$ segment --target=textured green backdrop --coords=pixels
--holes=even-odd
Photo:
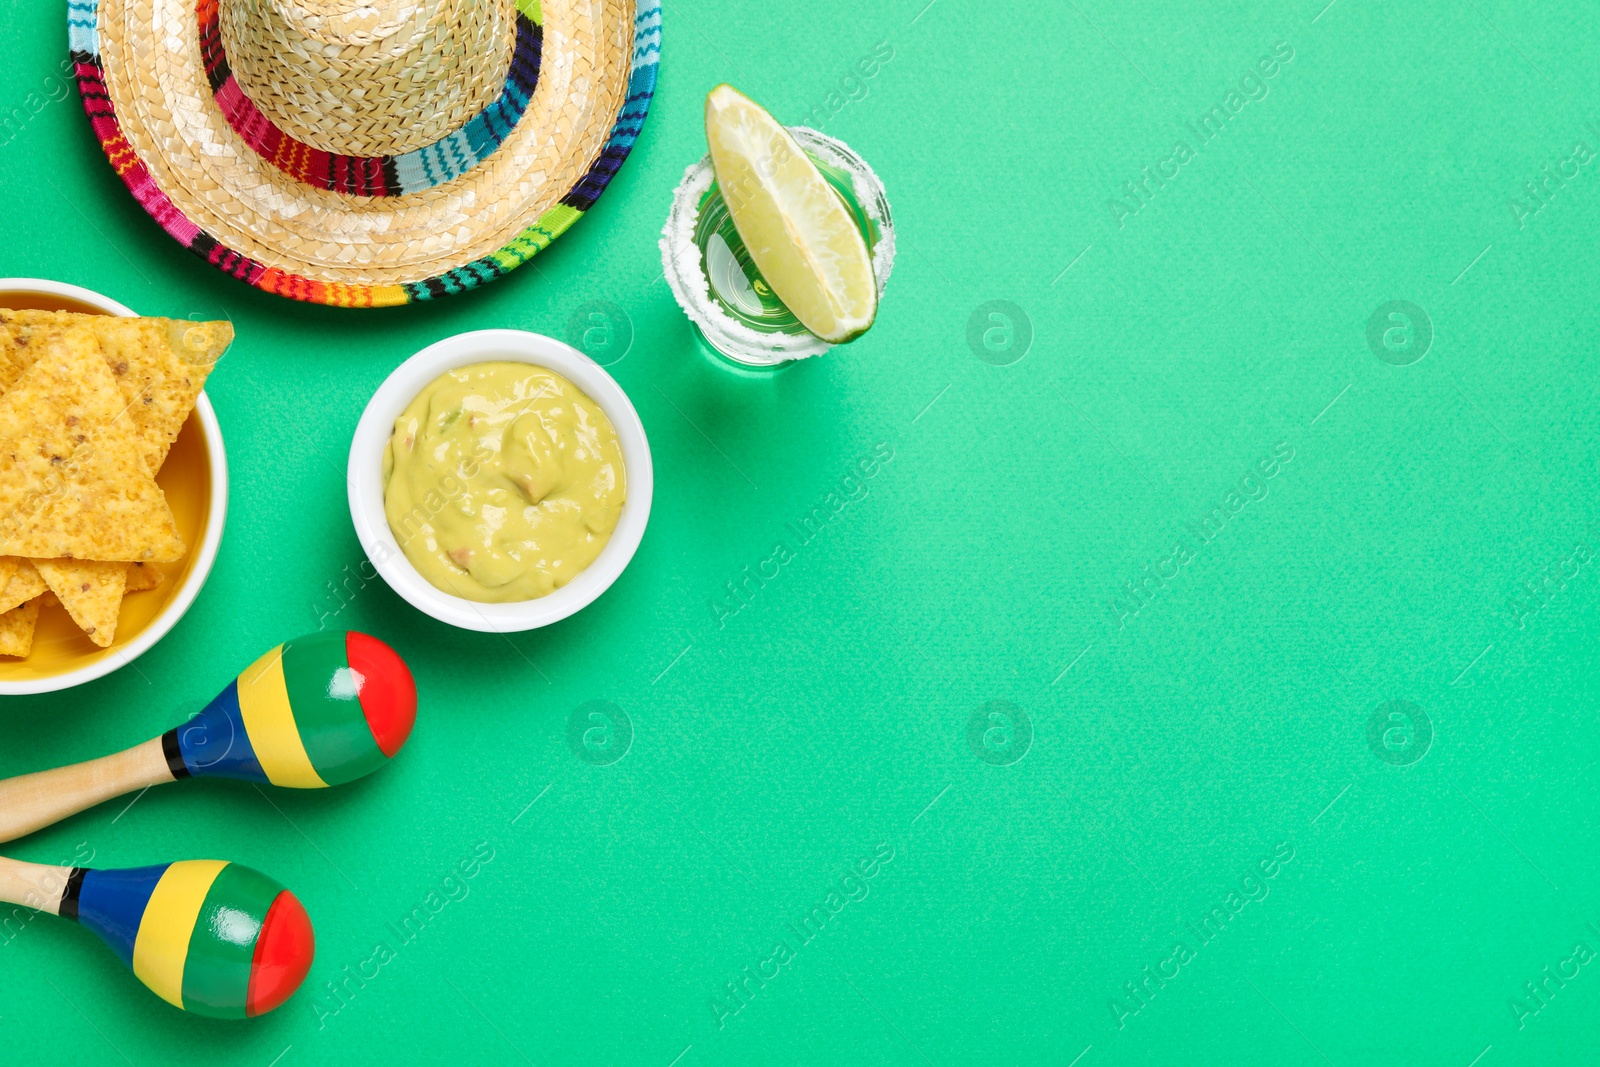
[[[321,625],[362,628],[391,641],[414,665],[423,704],[411,746],[377,777],[319,796],[192,781],[86,814],[10,848],[20,858],[124,866],[215,855],[269,870],[300,894],[317,923],[320,956],[305,989],[277,1015],[240,1026],[187,1017],[156,1002],[87,932],[44,918],[0,933],[0,1059],[53,1064],[467,1062],[670,1064],[1545,1064],[1592,1055],[1600,1000],[1600,851],[1597,847],[1597,402],[1600,28],[1586,4],[1348,0],[999,4],[965,0],[667,5],[661,88],[640,145],[593,215],[519,273],[478,293],[395,312],[339,312],[272,299],[217,274],[163,237],[112,176],[71,96],[49,100],[65,39],[62,3],[6,5],[0,272],[82,283],[152,314],[233,317],[240,340],[210,381],[234,479],[228,528],[211,581],[185,620],[134,668],[72,692],[0,707],[0,775],[53,766],[132,744],[175,724],[266,646]],[[623,309],[633,344],[612,370],[640,408],[656,455],[656,509],[634,564],[602,601],[557,627],[508,639],[453,631],[420,616],[365,573],[345,507],[345,448],[365,401],[390,368],[427,343],[467,328],[518,327],[556,334],[591,300]],[[703,153],[702,94],[726,78],[791,122],[821,124],[872,160],[892,195],[901,250],[876,329],[858,344],[764,382],[740,381],[703,363],[660,275],[656,236],[681,169]]]

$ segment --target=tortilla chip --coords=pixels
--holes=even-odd
[[[32,328],[16,322],[11,318],[16,312],[0,311],[0,347],[0,394],[10,388],[36,359],[36,349],[32,344]]]
[[[6,389],[36,360],[43,340],[56,330],[80,324],[92,330],[102,355],[130,409],[128,414],[144,442],[146,462],[153,473],[159,470],[171,446],[196,403],[210,371],[234,338],[232,323],[224,321],[202,323],[161,318],[130,318],[60,312],[0,310],[0,392]]]
[[[165,579],[165,573],[153,564],[137,563],[127,564],[126,592],[131,593],[153,589],[161,585]]]
[[[211,369],[234,338],[231,322],[198,323],[158,318],[131,319],[89,315],[104,358],[122,393],[134,407],[131,414],[146,441],[146,460],[152,472],[158,471],[196,403]]]
[[[0,395],[11,388],[36,361],[44,350],[46,337],[67,325],[62,313],[42,311],[23,311],[0,309]]]
[[[140,440],[124,412],[126,404],[100,354],[92,333],[82,326],[70,326],[44,340],[46,351],[0,399],[0,553],[30,557],[136,561],[174,561],[185,552],[171,512],[143,457]]]
[[[74,560],[41,560],[33,560],[38,571],[73,620],[93,642],[101,647],[108,647],[114,639],[129,566],[123,563]]]
[[[20,563],[20,558],[13,556],[2,556],[0,560],[0,592],[4,591],[11,578],[15,573]]]
[[[30,653],[41,600],[35,598],[19,606],[0,614],[0,655],[24,657]]]
[[[0,612],[7,612],[45,592],[48,587],[30,560],[22,559],[17,561],[13,575],[0,593]]]

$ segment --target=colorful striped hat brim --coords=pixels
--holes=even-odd
[[[389,306],[450,295],[502,277],[544,249],[594,205],[636,143],[653,98],[661,42],[660,0],[597,0],[592,4],[521,0],[514,61],[499,99],[460,129],[421,149],[382,158],[321,153],[269,124],[237,85],[216,40],[206,45],[203,24],[218,0],[154,0],[161,27],[180,27],[179,38],[155,37],[148,18],[132,18],[132,0],[69,0],[69,40],[84,107],[108,160],[140,204],[171,237],[217,268],[254,287],[293,299],[347,307]],[[580,55],[548,53],[555,43]]]

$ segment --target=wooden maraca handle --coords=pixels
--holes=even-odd
[[[156,738],[128,750],[86,762],[0,781],[0,842],[7,842],[31,833],[117,796],[176,780],[161,738]]]
[[[59,905],[72,873],[71,868],[30,863],[0,857],[0,901],[59,915]]]

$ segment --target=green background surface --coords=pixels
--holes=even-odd
[[[70,693],[6,701],[0,712],[0,774],[21,773],[106,753],[174,726],[267,646],[322,625],[368,629],[409,657],[422,694],[418,728],[402,757],[374,778],[318,795],[194,781],[100,808],[10,847],[19,859],[67,862],[82,842],[102,867],[213,855],[257,866],[292,886],[315,918],[320,955],[305,989],[276,1015],[244,1025],[187,1017],[155,1001],[86,931],[41,918],[0,943],[0,1059],[49,1064],[468,1062],[670,1064],[1544,1064],[1594,1055],[1600,961],[1548,982],[1579,942],[1600,951],[1597,686],[1596,432],[1600,179],[1594,159],[1538,200],[1525,187],[1599,139],[1600,28],[1586,4],[1495,1],[985,4],[956,0],[761,5],[675,0],[667,6],[661,87],[640,145],[590,218],[509,279],[442,303],[374,314],[293,305],[222,277],[165,238],[121,189],[70,97],[43,105],[0,150],[3,273],[74,281],[152,314],[232,317],[239,338],[208,386],[227,440],[233,489],[227,531],[210,583],[175,631],[132,667]],[[426,343],[468,328],[517,327],[564,336],[574,311],[596,299],[625,310],[634,342],[612,371],[639,407],[655,453],[655,509],[638,557],[600,602],[557,626],[507,639],[432,623],[362,572],[345,498],[345,450],[364,403],[389,370]],[[764,381],[742,381],[704,362],[660,275],[656,237],[681,170],[703,153],[702,94],[726,78],[791,122],[821,123],[872,160],[895,206],[900,252],[876,328],[857,344]],[[66,48],[61,3],[7,4],[0,106],[44,90]],[[1422,307],[1434,333],[1423,359],[1395,366],[1367,343],[1368,318],[1395,299]],[[631,747],[617,763],[567,739],[575,710],[609,700],[632,722]],[[1190,128],[1280,42],[1294,53],[1207,144]],[[781,542],[794,556],[730,615],[727,591]],[[382,943],[395,957],[341,1002],[329,991]],[[856,497],[804,544],[792,526],[832,493]],[[1181,140],[1193,156],[1134,201],[1123,185],[1163,166]],[[1420,710],[1373,746],[1368,723],[1392,699]],[[455,894],[409,943],[393,927],[450,887]],[[991,701],[1007,701],[1032,723],[979,721]],[[846,81],[881,42],[894,56],[861,82]],[[445,883],[476,850],[493,853],[472,879]],[[991,299],[1019,308],[1006,323],[973,314]],[[795,929],[820,904],[827,923],[807,942]],[[1228,521],[1209,541],[1193,531],[1220,506]],[[847,481],[877,449],[894,457]]]

